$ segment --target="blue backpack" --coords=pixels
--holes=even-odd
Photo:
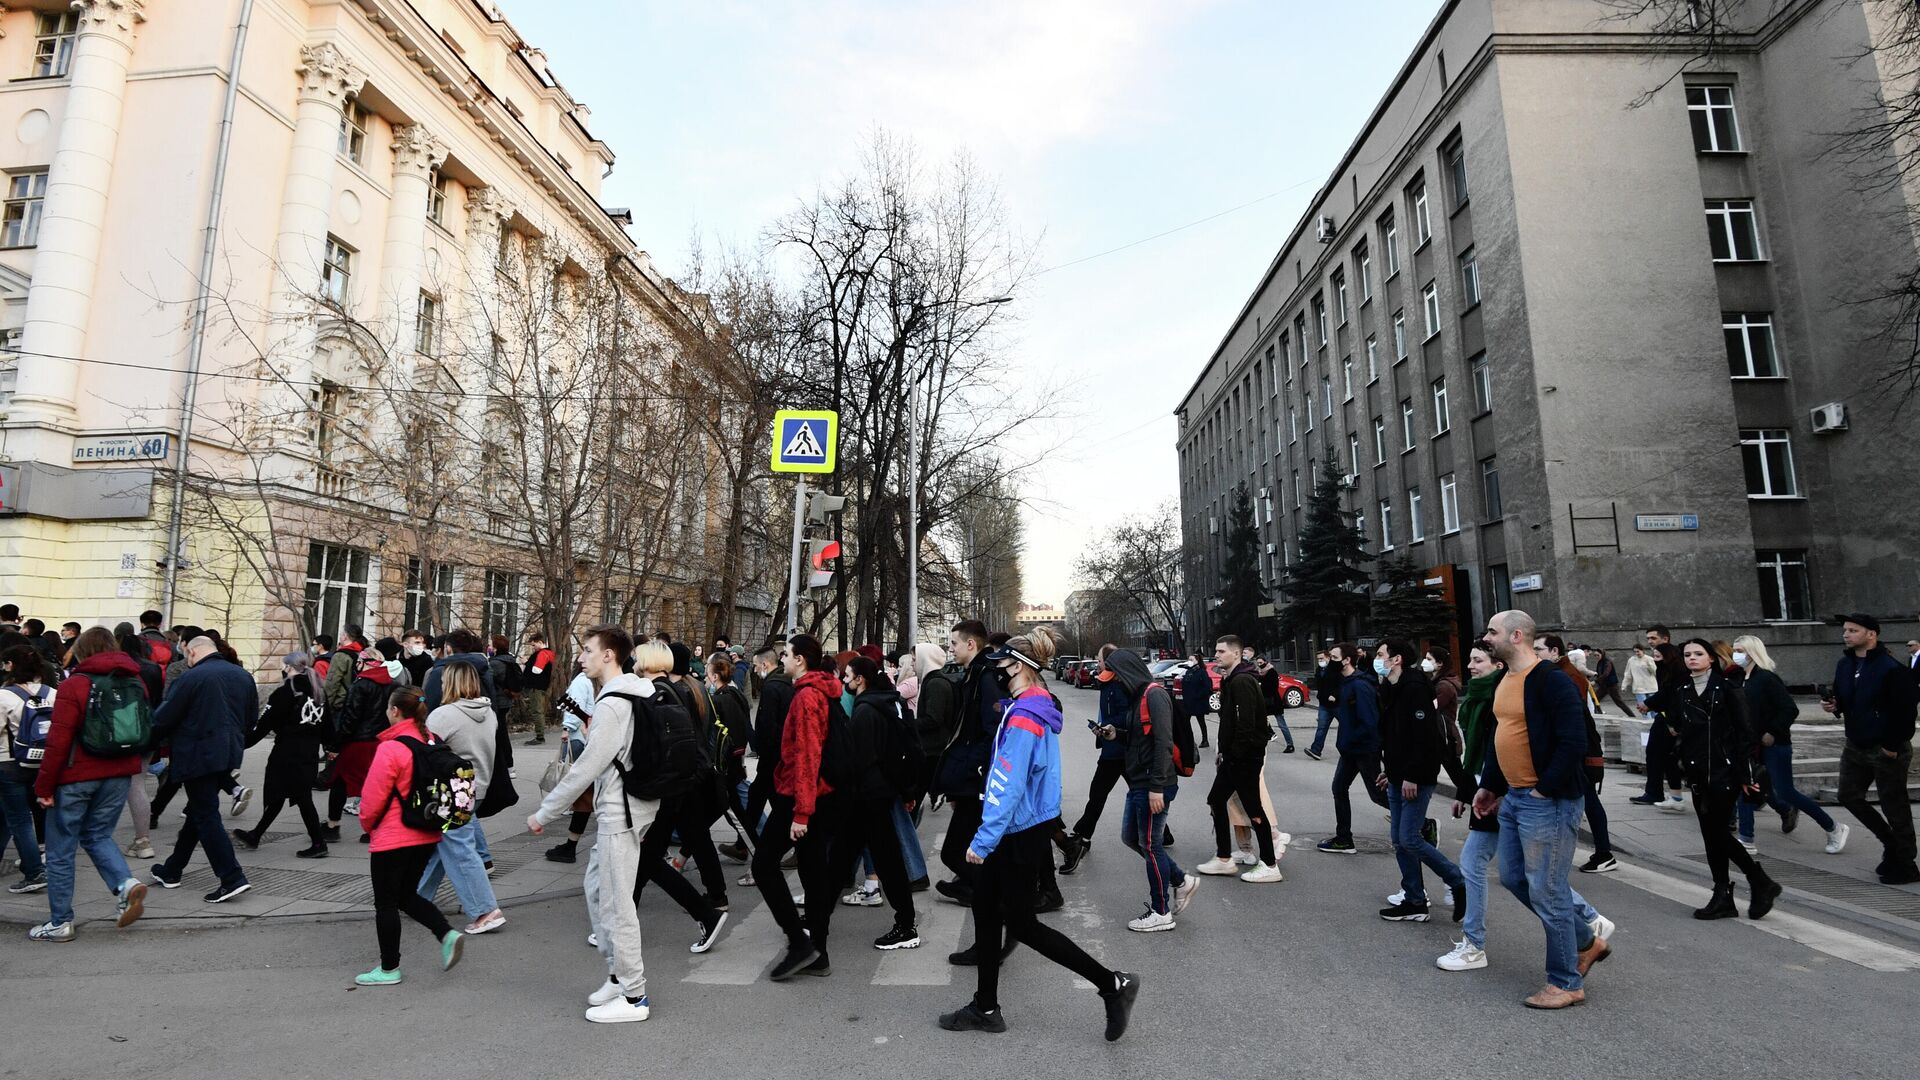
[[[39,768],[44,757],[46,743],[52,720],[54,693],[53,688],[43,686],[37,696],[31,695],[22,687],[15,685],[4,688],[19,698],[24,705],[17,732],[9,731],[9,759],[22,768]]]

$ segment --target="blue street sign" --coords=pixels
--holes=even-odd
[[[816,473],[831,473],[835,467],[837,444],[837,413],[827,411],[781,410],[775,414],[771,461],[771,470],[777,472]]]

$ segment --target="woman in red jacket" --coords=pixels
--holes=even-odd
[[[370,835],[369,862],[374,894],[376,932],[381,952],[378,967],[355,977],[356,984],[364,986],[394,985],[402,981],[399,940],[401,911],[433,932],[441,947],[443,970],[450,970],[461,958],[463,935],[452,928],[438,907],[415,891],[441,834],[408,827],[399,808],[399,801],[412,791],[413,751],[398,739],[406,737],[425,743],[437,741],[425,726],[426,713],[419,690],[408,687],[392,692],[387,709],[388,728],[381,732],[362,789],[359,815],[362,827]]]

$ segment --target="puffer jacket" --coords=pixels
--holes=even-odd
[[[384,665],[368,665],[353,680],[345,698],[345,705],[338,715],[334,748],[350,743],[377,740],[388,727],[387,706],[395,687],[391,676]]]

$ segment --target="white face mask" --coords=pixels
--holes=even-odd
[[[1735,650],[1732,655],[1733,664],[1743,667],[1748,663],[1748,655],[1743,651],[1739,650]]]
[[[1420,665],[1422,671],[1429,674],[1434,673],[1437,669],[1437,664],[1432,658],[1424,658]]]
[[[411,656],[418,656],[425,653],[425,646],[415,643],[410,642],[403,646],[406,655]]]

